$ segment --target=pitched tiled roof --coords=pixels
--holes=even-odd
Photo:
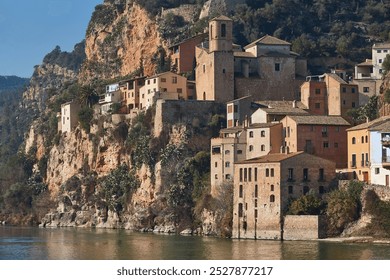
[[[374,44],[373,49],[386,48],[390,48],[390,43],[376,43],[378,44]]]
[[[285,154],[283,153],[275,154],[270,154],[260,157],[252,159],[246,160],[240,162],[236,162],[239,164],[243,164],[260,163],[280,162],[283,161],[283,160],[305,153],[301,151],[299,152]]]
[[[361,124],[347,129],[347,131],[351,131],[363,129],[375,129],[383,125],[382,129],[383,128],[385,128],[386,124],[384,123],[389,123],[390,121],[390,116],[385,116],[381,117],[372,121]]]
[[[217,17],[216,17],[212,19],[212,21],[216,20],[231,21],[232,21],[232,19],[226,16],[222,15]]]
[[[288,42],[277,38],[269,35],[266,35],[257,40],[244,47],[245,49],[248,48],[249,48],[255,45],[290,45],[292,44]]]
[[[301,102],[299,101],[284,101],[280,100],[276,101],[272,100],[259,100],[261,101],[256,101],[257,104],[265,106],[269,108],[293,108],[293,103],[295,102],[296,108],[305,109],[307,109],[305,105]]]
[[[357,66],[373,66],[372,60],[370,59],[365,59],[367,60],[361,63],[357,64]]]
[[[348,126],[350,125],[345,119],[339,116],[329,116],[309,115],[303,115],[299,116],[287,116],[290,118],[295,121],[298,125],[306,124],[311,125],[331,125]]]
[[[332,73],[326,73],[325,75],[330,77],[332,78],[341,84],[348,84],[348,83],[337,75],[338,74]]]
[[[248,128],[248,129],[259,128],[267,128],[272,127],[276,125],[280,125],[280,123],[279,122],[275,123],[269,122],[271,123],[259,123],[251,124]]]

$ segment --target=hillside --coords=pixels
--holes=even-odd
[[[22,78],[15,76],[0,76],[0,92],[2,92],[8,90],[14,90],[19,89],[27,85],[29,81],[29,79],[27,78]]]

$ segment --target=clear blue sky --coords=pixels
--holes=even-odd
[[[43,57],[58,45],[64,51],[72,51],[75,44],[79,42],[85,38],[85,32],[95,6],[103,3],[103,0],[0,0],[0,75],[16,75],[22,77],[31,77],[34,65],[41,64]]]

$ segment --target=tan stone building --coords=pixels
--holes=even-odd
[[[347,168],[347,134],[346,130],[351,126],[344,118],[336,116],[320,116],[308,115],[306,116],[287,116],[282,120],[285,145],[285,151],[289,153],[293,152],[302,151],[336,162],[336,168]]]
[[[70,132],[77,126],[79,121],[79,117],[78,114],[81,108],[81,105],[76,101],[70,101],[72,102],[68,102],[61,105],[61,113],[59,117],[58,127],[58,131],[65,132]]]
[[[236,163],[234,177],[233,230],[233,238],[268,239],[283,239],[283,226],[284,214],[290,199],[295,199],[309,192],[309,191],[319,196],[328,191],[330,182],[335,178],[335,163],[312,155],[301,152],[286,154],[270,154],[256,159],[248,160]]]
[[[119,84],[122,95],[122,104],[126,109],[126,113],[130,113],[133,110],[138,110],[140,106],[140,88],[144,86],[145,84],[145,78],[147,77],[138,77],[136,78],[120,82]]]
[[[356,65],[355,70],[353,82],[358,85],[360,97],[360,105],[363,105],[367,103],[369,97],[375,95],[380,95],[380,88],[382,81],[382,76],[383,70],[382,65],[385,58],[390,52],[390,43],[379,43],[373,45],[372,50],[372,59],[367,59],[363,62]]]
[[[259,101],[255,103],[258,105],[258,109],[251,115],[251,123],[280,122],[284,117],[288,115],[293,116],[306,115],[310,115],[307,111],[305,106],[300,102],[294,101]]]
[[[368,122],[352,127],[347,130],[348,138],[348,171],[351,175],[351,179],[357,179],[364,182],[390,186],[390,117],[390,116],[385,116],[372,121]]]
[[[145,85],[140,88],[139,91],[140,96],[139,103],[139,109],[146,109],[153,105],[157,99],[172,100],[177,100],[181,99],[186,100],[188,99],[187,90],[187,79],[182,76],[172,72],[165,72],[149,77],[145,79]]]
[[[267,99],[272,100],[294,100],[299,98],[299,87],[303,81],[307,71],[306,60],[300,58],[298,54],[291,52],[291,44],[277,38],[267,35],[244,47],[244,51],[238,46],[233,44],[232,32],[233,28],[232,20],[225,16],[221,16],[210,20],[209,25],[209,41],[202,44],[196,48],[196,70],[197,100],[214,100],[220,102],[225,102],[251,95],[255,101]]]
[[[232,180],[234,174],[233,170],[236,162],[257,157],[271,153],[279,153],[283,144],[282,129],[282,123],[265,123],[263,124],[255,124],[245,127],[238,127],[223,129],[220,132],[220,137],[211,139],[211,191],[212,195],[216,195],[216,190],[223,182]]]
[[[359,99],[358,86],[347,82],[338,75],[334,73],[327,73],[320,76],[308,76],[306,82],[301,85],[301,101],[308,109],[309,113],[316,115],[326,115],[347,117],[347,112],[352,109],[359,107]]]

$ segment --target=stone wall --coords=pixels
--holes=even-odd
[[[326,237],[326,224],[324,216],[308,215],[286,215],[284,221],[284,225],[283,240],[306,240],[324,238]]]
[[[208,120],[210,116],[216,113],[219,113],[223,105],[220,104],[213,101],[195,101],[189,100],[185,101],[181,100],[163,100],[161,99],[156,101],[156,114],[154,126],[154,135],[157,137],[161,132],[164,126],[178,123],[187,124],[193,124],[194,120],[198,119],[200,123],[209,121]]]

